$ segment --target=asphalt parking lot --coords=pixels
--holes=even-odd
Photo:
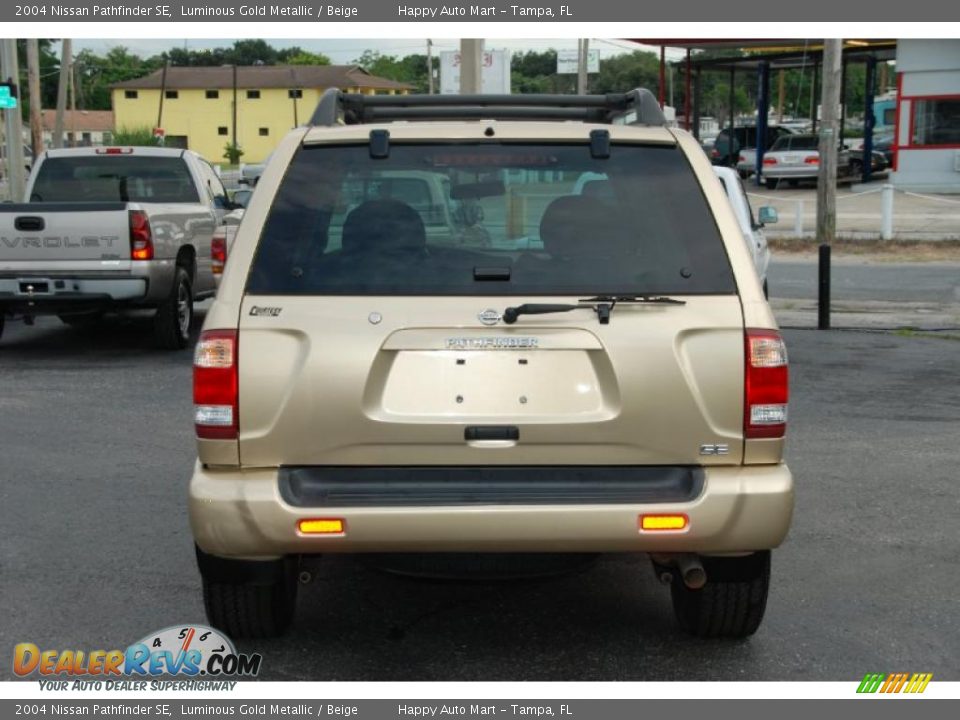
[[[870,672],[932,672],[938,680],[960,680],[960,643],[958,554],[960,375],[957,341],[945,337],[789,329],[792,392],[788,456],[799,490],[794,525],[786,544],[774,554],[774,582],[765,622],[756,636],[745,642],[704,642],[683,636],[674,624],[667,590],[657,583],[643,556],[603,556],[551,577],[518,581],[418,580],[392,575],[356,558],[323,557],[314,567],[315,580],[302,588],[297,621],[288,638],[239,645],[264,655],[263,680],[855,680]],[[0,655],[27,641],[52,649],[114,649],[168,625],[204,621],[185,507],[186,487],[194,456],[190,398],[191,354],[153,351],[148,324],[112,322],[94,333],[70,329],[53,319],[40,319],[33,328],[10,323],[0,345],[0,509],[0,608]],[[0,678],[12,677],[8,654]]]

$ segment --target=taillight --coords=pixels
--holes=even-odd
[[[769,438],[779,438],[785,436],[787,417],[788,389],[788,361],[786,347],[778,332],[764,329],[747,329],[745,333],[745,382],[744,439]]]
[[[224,226],[220,226],[215,231],[212,237],[211,246],[212,273],[216,275],[222,274],[226,261],[227,251],[226,230]]]
[[[236,330],[213,330],[202,333],[195,349],[194,362],[193,391],[196,437],[207,439],[236,439],[238,435],[238,339]]]
[[[776,158],[770,157],[765,157],[761,163],[765,166],[770,166],[778,164]]]
[[[712,149],[710,154],[712,158],[717,158],[721,157],[720,151],[715,148],[713,149]]]
[[[131,259],[136,260],[151,260],[154,256],[154,248],[152,240],[152,234],[149,220],[145,212],[141,210],[130,210],[129,215],[129,225],[131,249]]]
[[[746,163],[747,161],[745,156],[741,154],[738,158],[738,162],[742,163]]]
[[[812,155],[808,156],[804,159],[804,163],[809,164],[814,164],[819,165],[819,155]]]

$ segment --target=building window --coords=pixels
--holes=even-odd
[[[302,89],[289,89],[288,92],[288,97],[291,99],[298,99],[302,98]]]
[[[138,99],[138,90],[126,90],[124,94],[125,99]]]
[[[228,128],[225,126],[219,126],[218,129],[218,135],[224,136],[228,135]]]
[[[102,132],[101,144],[108,145],[112,143],[112,133],[107,131]]]
[[[165,98],[168,99],[178,99],[178,91],[176,90],[166,90],[165,93]]]
[[[206,99],[219,99],[219,90],[206,90],[205,95]]]
[[[260,90],[247,90],[246,95],[247,99],[260,99]]]
[[[943,146],[960,147],[960,96],[943,98],[917,99],[912,100],[912,122],[911,145],[916,146]]]
[[[262,128],[259,128],[259,135],[262,136],[268,136],[269,134],[269,128],[264,127],[260,127]]]

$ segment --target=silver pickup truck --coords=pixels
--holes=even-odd
[[[55,314],[69,325],[90,325],[108,312],[155,311],[153,323],[157,345],[173,350],[187,346],[193,317],[193,302],[215,294],[210,248],[213,231],[233,205],[213,168],[196,153],[177,149],[134,147],[110,147],[55,150],[46,151],[37,162],[27,184],[25,203],[0,204],[0,334],[6,317],[22,316],[29,321],[35,316]]]

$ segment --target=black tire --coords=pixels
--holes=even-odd
[[[775,179],[764,179],[764,183],[766,188],[772,190],[777,188],[778,181]]]
[[[5,317],[2,310],[0,310],[0,338],[2,338],[3,333],[5,325]]]
[[[219,560],[220,570],[211,571],[209,567],[210,556],[197,549],[202,581],[205,612],[210,625],[221,630],[234,639],[245,638],[269,638],[283,636],[294,618],[298,582],[296,561],[292,558],[269,562],[233,560]],[[228,575],[221,571],[224,564],[230,569]]]
[[[91,329],[100,323],[104,315],[98,311],[91,313],[65,314],[58,315],[59,319],[65,324],[71,327],[79,329]]]
[[[765,298],[769,299],[768,282],[766,279],[763,282],[763,290],[764,296]]]
[[[177,266],[172,288],[169,296],[157,309],[153,323],[155,341],[159,348],[174,350],[186,348],[189,342],[193,316],[193,298],[190,277],[184,268]]]
[[[761,551],[748,556],[733,558],[701,558],[707,577],[706,585],[697,591],[686,588],[678,574],[672,579],[671,590],[674,612],[682,628],[687,632],[698,637],[709,638],[745,638],[755,633],[762,621],[768,596],[770,576],[770,551]]]

